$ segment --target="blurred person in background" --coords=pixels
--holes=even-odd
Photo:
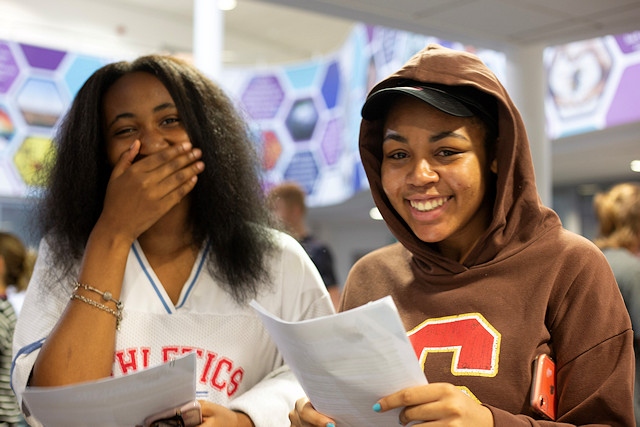
[[[8,293],[12,290],[14,296],[21,296],[27,286],[33,267],[35,256],[30,252],[16,235],[8,232],[0,232],[0,426],[26,426],[26,422],[21,414],[16,397],[10,386],[10,374],[12,359],[12,341],[17,318],[16,313],[20,311],[21,299],[17,300],[16,306],[8,299]]]
[[[615,185],[606,192],[596,194],[593,201],[596,214],[599,224],[599,233],[595,241],[596,245],[602,250],[610,264],[621,292],[631,319],[635,337],[634,346],[636,357],[635,390],[634,397],[636,426],[640,426],[640,365],[639,361],[640,341],[640,259],[639,255],[640,251],[640,184],[628,182]]]
[[[286,231],[301,244],[317,268],[336,308],[338,307],[340,295],[340,287],[336,278],[332,253],[327,243],[318,239],[308,230],[306,222],[307,208],[305,191],[297,184],[293,182],[285,182],[272,188],[268,194],[268,204]]]
[[[11,233],[5,232],[0,232],[0,274],[7,298],[12,305],[17,317],[21,309],[25,294],[33,269],[36,258],[36,252],[30,249],[23,243],[19,237]]]

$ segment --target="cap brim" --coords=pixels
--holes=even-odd
[[[425,86],[403,86],[399,87],[384,88],[370,95],[365,102],[361,112],[362,117],[367,120],[375,120],[379,119],[385,115],[390,104],[391,99],[399,95],[408,95],[416,98],[448,114],[459,117],[469,117],[474,116],[474,112],[456,98],[439,89]]]

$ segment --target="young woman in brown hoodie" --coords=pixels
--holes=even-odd
[[[633,333],[625,306],[608,263],[598,248],[586,239],[563,228],[557,215],[541,203],[535,184],[534,170],[524,124],[512,100],[494,74],[475,55],[430,45],[411,58],[401,69],[374,87],[363,107],[359,149],[375,203],[398,242],[370,253],[354,265],[346,281],[340,309],[347,310],[391,294],[429,384],[425,386],[404,389],[371,403],[375,412],[401,408],[399,419],[401,425],[499,427],[570,425],[634,426],[633,403]],[[555,420],[547,419],[530,406],[534,359],[540,354],[550,355],[556,364],[554,396]],[[340,426],[339,420],[316,412],[310,402],[301,398],[289,415],[293,426]]]

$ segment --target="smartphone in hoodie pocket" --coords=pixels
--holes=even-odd
[[[540,354],[534,359],[533,378],[530,395],[530,403],[533,410],[547,419],[551,420],[555,420],[556,416],[556,402],[557,398],[556,381],[556,372],[555,363],[550,356],[544,354]]]

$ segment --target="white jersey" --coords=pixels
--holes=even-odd
[[[112,376],[119,376],[157,365],[189,352],[195,352],[197,356],[196,398],[210,401],[248,414],[256,426],[289,426],[288,414],[295,402],[304,392],[284,363],[281,355],[254,311],[248,304],[238,305],[209,273],[205,264],[208,248],[202,248],[176,305],[168,297],[136,240],[129,253],[120,299],[124,305],[121,329],[117,333]],[[333,306],[318,271],[300,245],[288,235],[276,231],[279,250],[272,259],[271,268],[272,283],[264,286],[256,300],[269,311],[286,320],[293,321],[332,314]],[[51,288],[47,281],[51,279],[48,245],[43,240],[14,337],[12,386],[20,402],[39,350],[69,301],[75,277],[68,277],[68,286]]]

